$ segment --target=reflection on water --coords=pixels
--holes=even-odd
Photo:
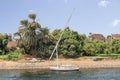
[[[81,69],[80,71],[70,72],[63,72],[47,71],[40,71],[36,70],[32,71],[33,70],[29,71],[25,71],[17,70],[12,71],[4,70],[0,71],[0,80],[120,80],[120,69]]]

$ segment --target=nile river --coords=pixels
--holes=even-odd
[[[68,72],[63,72],[47,71],[41,71],[35,70],[27,71],[15,70],[13,71],[14,70],[9,71],[11,70],[7,71],[9,70],[0,70],[0,80],[120,80],[120,69],[81,69],[80,71]]]

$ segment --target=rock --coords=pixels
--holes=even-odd
[[[33,59],[29,61],[33,62],[35,62],[39,61],[35,58],[31,58]]]
[[[104,59],[102,58],[93,58],[93,61],[98,61]]]

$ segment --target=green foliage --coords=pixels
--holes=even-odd
[[[120,53],[120,40],[118,40],[114,39],[111,44],[112,52],[115,53]]]
[[[79,46],[79,42],[77,40],[71,39],[67,39],[69,40],[65,40],[65,42],[60,46],[62,46],[61,49],[61,53],[64,53],[62,54],[66,57],[77,57],[78,53],[77,51],[78,47],[76,46]],[[66,50],[67,50],[67,51],[66,52]],[[64,52],[62,52],[62,51],[63,51]]]
[[[101,41],[95,41],[95,45],[96,53],[104,53],[105,45],[105,43]]]
[[[94,56],[105,57],[109,57],[116,58],[120,58],[120,54],[110,53],[112,54],[97,54]]]
[[[84,48],[85,54],[88,55],[92,56],[95,55],[96,51],[95,47],[96,49],[95,42],[89,39],[86,39],[85,41]]]
[[[61,40],[60,41],[58,51],[59,49],[59,55],[61,55],[61,53],[64,57],[68,57],[71,58],[80,56],[80,54],[83,50],[82,46],[84,42],[85,37],[83,35],[79,35],[77,32],[66,28],[63,35]],[[55,38],[57,36],[59,39],[58,34],[60,37],[60,31],[61,33],[60,29],[58,33],[55,31],[56,32],[55,35],[56,33]]]
[[[51,54],[54,48],[56,43],[58,40],[60,36],[63,31],[60,29],[56,29],[52,32],[50,34],[50,30],[46,27],[41,27],[41,25],[37,22],[36,21],[36,14],[29,14],[28,17],[33,21],[25,20],[21,20],[20,23],[21,25],[18,30],[14,35],[15,40],[16,39],[18,47],[19,47],[23,54],[24,53],[29,54],[34,56],[44,58],[48,58]],[[71,30],[68,26],[64,31],[64,33],[62,37],[58,46],[58,51],[59,55],[61,55],[65,57],[74,58],[72,57],[87,56],[93,56],[97,54],[105,53],[105,55],[110,55],[108,54],[115,53],[120,54],[120,40],[113,39],[112,42],[104,42],[97,40],[92,40],[91,37],[87,37],[85,36],[87,35],[79,34],[78,32]],[[5,53],[7,50],[6,46],[7,44],[7,34],[6,36],[0,35],[0,54]],[[112,39],[112,37],[110,36],[106,37]],[[90,36],[94,35],[91,33],[90,33]],[[11,50],[13,49],[14,51],[14,48],[11,48]]]
[[[36,18],[36,14],[29,14],[29,18],[33,20],[37,19]]]
[[[17,31],[14,35],[15,40],[16,39],[18,47],[21,49],[22,49],[23,52],[21,53],[24,53],[35,56],[36,57],[40,57],[42,58],[50,56],[50,52],[52,52],[50,48],[50,46],[52,46],[54,42],[54,41],[51,35],[50,34],[49,29],[45,27],[41,27],[40,24],[35,21],[36,17],[36,15],[34,14],[29,14],[29,18],[32,19],[32,22],[31,22],[27,20],[23,20],[19,23],[21,23],[21,26],[19,28],[18,33]]]
[[[6,34],[0,34],[0,54],[6,54],[7,50],[8,51],[7,47],[8,41],[8,35]]]
[[[18,47],[22,48],[23,50],[24,48],[25,53],[33,55],[36,55],[37,53],[36,54],[37,50],[37,43],[38,37],[37,39],[38,35],[39,34],[35,31],[38,30],[39,30],[41,26],[37,24],[39,23],[35,22],[36,15],[34,14],[29,14],[29,18],[33,20],[34,21],[30,22],[27,20],[23,20],[19,23],[21,23],[21,27],[20,25],[18,32],[15,33],[14,36],[16,39]]]
[[[18,49],[15,47],[11,47],[7,49],[9,49],[9,52],[13,52]]]
[[[17,51],[4,55],[2,55],[1,54],[0,59],[9,60],[17,60],[20,56],[22,54]]]
[[[60,29],[56,29],[51,33],[55,40],[56,41],[59,39],[60,35],[62,32],[62,30]]]
[[[37,39],[38,37],[37,48],[38,46],[37,52],[38,52],[37,56],[44,58],[48,58],[50,56],[55,45],[54,43],[54,39],[52,35],[51,37],[51,35],[48,28],[44,27],[46,28],[41,28],[40,30],[40,34],[39,32]]]

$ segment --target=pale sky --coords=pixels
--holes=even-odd
[[[115,34],[120,33],[120,0],[0,0],[0,22],[0,33],[14,33],[17,31],[20,24],[20,20],[24,19],[28,19],[28,14],[32,13],[36,13],[37,15],[37,20],[42,26],[43,27],[47,27],[52,31],[57,28],[63,29],[64,28],[67,21],[74,8],[75,8],[71,19],[68,25],[70,28],[80,33],[81,34],[87,34],[87,36],[90,32],[95,33],[99,33],[105,35],[105,36],[110,34],[113,33]]]

